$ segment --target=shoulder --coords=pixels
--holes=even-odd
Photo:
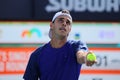
[[[88,49],[87,44],[84,42],[80,40],[78,41],[71,40],[67,42],[72,46],[73,50],[74,48],[77,52],[79,50],[83,50],[87,51]]]
[[[31,55],[31,57],[32,57],[36,58],[39,54],[40,56],[40,54],[45,47],[46,45],[47,44],[43,45],[39,47],[34,51],[33,52]]]
[[[71,40],[66,41],[69,43],[67,44],[76,45],[82,45],[86,44],[86,43],[80,40],[79,41]]]

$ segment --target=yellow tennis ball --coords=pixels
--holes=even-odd
[[[95,61],[96,59],[96,55],[93,53],[89,53],[87,56],[87,60],[91,61]]]

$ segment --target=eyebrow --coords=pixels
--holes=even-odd
[[[58,18],[59,20],[63,20],[65,18]]]
[[[57,18],[60,20],[66,19],[64,18]],[[71,22],[70,18],[69,20],[68,18],[67,21]]]

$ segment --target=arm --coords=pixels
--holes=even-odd
[[[79,52],[78,50],[76,54],[77,58],[77,62],[80,64],[82,64],[86,62],[85,60],[87,55],[87,52],[85,52],[81,50],[79,50]]]
[[[92,54],[92,52],[88,50],[88,48],[86,44],[80,41],[79,40],[76,44],[77,48],[76,46],[76,52],[77,62],[80,64],[84,64],[84,63],[88,66],[92,66],[93,64],[97,62],[98,61],[88,61],[86,57],[87,57],[88,54]]]
[[[38,48],[36,51],[31,54],[30,58],[25,71],[24,76],[23,75],[24,80],[38,80],[39,76],[39,72],[38,63],[38,59],[37,61],[38,57],[37,59],[39,51]]]

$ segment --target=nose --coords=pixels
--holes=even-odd
[[[66,21],[65,22],[64,20],[63,25],[66,26]]]

